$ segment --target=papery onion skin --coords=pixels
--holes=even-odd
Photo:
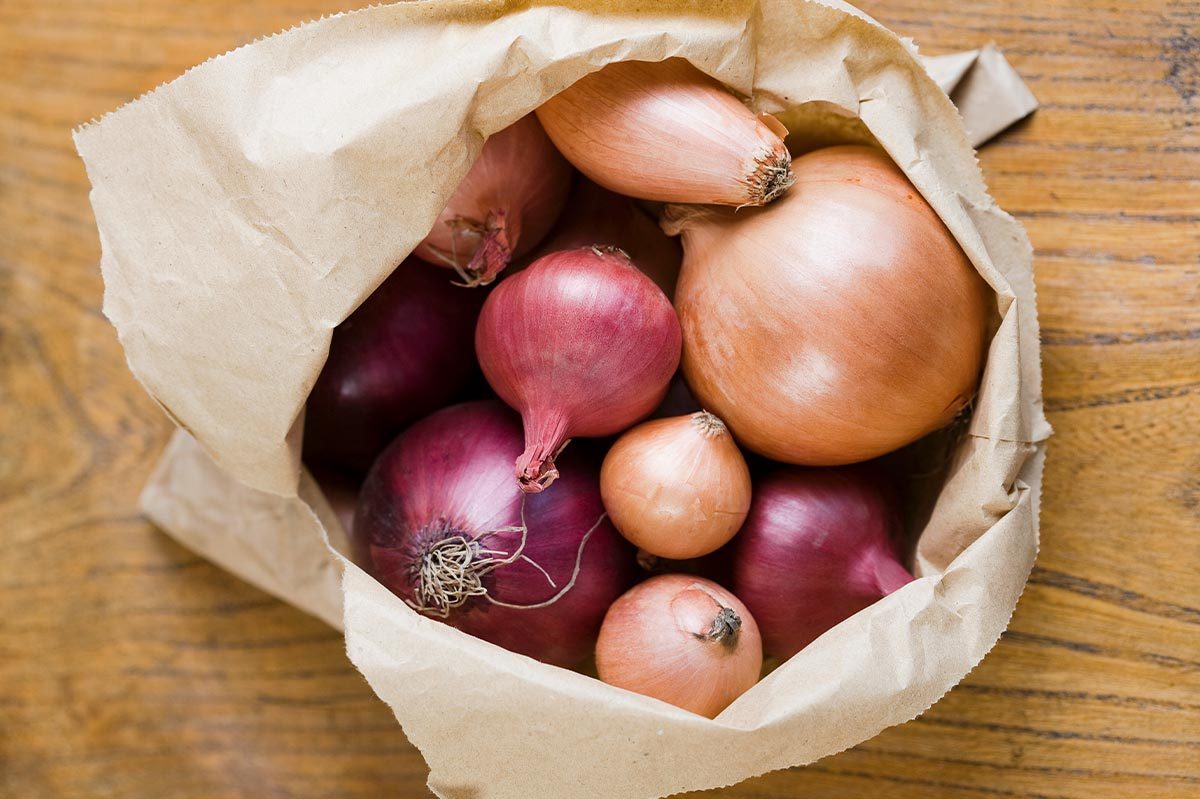
[[[445,279],[444,273],[417,259],[407,259],[334,331],[327,360],[308,398],[303,449],[305,461],[362,477],[376,456],[404,426],[454,399],[477,374],[471,334],[484,299],[481,294],[458,289]]]
[[[570,187],[572,170],[547,137],[533,114],[529,114],[507,128],[491,136],[427,236],[414,251],[414,255],[432,264],[455,269],[468,287],[492,283],[511,260],[531,250],[551,229],[562,210]]]
[[[512,461],[523,445],[518,417],[497,401],[481,401],[447,407],[412,426],[382,453],[364,484],[355,520],[356,533],[370,548],[372,574],[412,607],[485,640],[554,665],[575,666],[587,657],[609,604],[632,582],[635,570],[633,550],[609,524],[600,501],[596,464],[572,458],[570,470],[552,496],[523,495],[512,479]],[[424,590],[462,588],[462,583],[447,579],[435,585],[422,583],[420,568],[428,551],[452,543],[461,554],[461,540],[478,542],[473,562],[485,557],[501,558],[521,551],[525,557],[476,575],[484,594],[471,596],[459,605],[437,604]],[[494,603],[529,606],[551,601],[569,584],[570,588],[544,607],[508,607]],[[522,506],[528,530],[522,551],[521,540]],[[573,586],[570,582],[578,558],[579,570]]]
[[[669,299],[673,296],[682,258],[682,249],[678,238],[667,236],[656,222],[632,200],[605,189],[579,175],[557,226],[537,250],[537,258],[553,252],[597,245],[619,248],[629,255],[634,264],[660,287]]]
[[[796,182],[786,196],[764,209],[743,209],[735,215],[719,209],[666,208],[664,227],[683,233],[685,258],[675,299],[685,339],[682,369],[701,405],[725,419],[742,446],[783,462],[816,465],[844,464],[869,459],[902,446],[951,422],[975,395],[995,301],[992,293],[936,214],[886,155],[866,147],[834,147],[813,152],[795,160]]]
[[[601,470],[601,496],[615,526],[626,539],[651,555],[678,560],[701,557],[726,544],[742,525],[751,503],[751,480],[749,468],[725,426],[717,417],[702,411],[694,414],[645,422],[623,434],[608,452]]]
[[[762,666],[762,645],[755,619],[738,598],[714,582],[695,576],[673,574],[656,576],[632,588],[613,603],[604,620],[596,646],[596,664],[599,677],[606,683],[665,701],[711,719],[757,682]]]
[[[570,162],[599,185],[630,197],[667,202],[723,204],[733,206],[760,205],[771,201],[791,185],[790,156],[780,134],[782,127],[776,119],[759,119],[720,84],[681,58],[657,62],[616,62],[586,76],[542,105],[536,112],[546,132]]]
[[[914,579],[899,561],[892,528],[897,515],[888,502],[889,492],[878,483],[878,474],[866,467],[818,468],[785,467],[757,480],[750,514],[732,545],[733,589],[751,610],[762,632],[765,652],[786,660],[828,630]]]
[[[476,347],[483,372],[498,396],[522,414],[526,446],[516,465],[516,477],[524,491],[541,491],[556,479],[555,456],[572,436],[595,437],[618,433],[649,414],[661,401],[680,358],[680,330],[671,303],[657,286],[634,266],[623,252],[584,247],[548,255],[500,283],[486,301],[476,329]]]

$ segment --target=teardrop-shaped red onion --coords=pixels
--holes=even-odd
[[[521,492],[512,477],[512,462],[523,446],[521,428],[516,414],[495,400],[446,407],[412,426],[385,450],[370,471],[361,494],[353,528],[369,547],[373,575],[416,610],[492,643],[555,665],[575,666],[588,656],[607,608],[634,579],[634,552],[609,523],[600,499],[597,463],[574,452],[570,472],[552,495],[529,495]]]
[[[433,264],[455,269],[467,286],[490,284],[513,258],[528,252],[548,233],[561,212],[569,190],[572,168],[552,144],[534,114],[529,114],[489,138],[428,235],[414,251],[414,255]]]
[[[441,271],[411,257],[402,263],[333,333],[329,355],[308,400],[304,444],[305,461],[361,475],[384,447],[406,425],[454,399],[477,374],[471,334],[484,297],[477,292],[467,292],[450,284]]]
[[[780,469],[756,481],[750,513],[732,544],[733,590],[751,610],[762,632],[766,652],[781,659],[789,658],[831,628],[914,579],[899,561],[891,528],[897,517],[878,481],[878,474],[866,467],[811,469],[791,467]]]
[[[552,253],[499,284],[486,301],[476,329],[476,348],[485,376],[499,397],[522,414],[526,447],[516,464],[516,477],[524,491],[543,491],[558,475],[554,458],[572,436],[595,437],[618,433],[649,414],[661,401],[679,360],[681,335],[676,313],[664,293],[619,250],[592,247]]]

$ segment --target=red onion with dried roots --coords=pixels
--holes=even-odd
[[[869,467],[810,469],[784,467],[756,481],[749,515],[732,544],[733,590],[749,607],[759,625],[767,654],[786,660],[828,630],[914,579],[899,561],[892,528],[898,516],[888,502],[889,493]]]
[[[680,328],[669,299],[619,250],[593,247],[554,253],[500,283],[485,303],[476,330],[476,350],[486,378],[501,399],[520,412],[524,425],[526,449],[516,461],[516,477],[523,491],[540,492],[559,476],[554,459],[572,436],[595,437],[618,433],[649,414],[661,402],[680,356]]]
[[[511,260],[531,250],[549,231],[561,212],[570,186],[571,168],[547,137],[536,117],[531,113],[507,128],[491,136],[428,235],[414,251],[414,255],[433,264],[453,268],[467,286],[485,285],[492,282]]]
[[[461,291],[444,279],[444,274],[417,259],[406,259],[333,333],[329,355],[308,399],[303,453],[307,462],[362,475],[379,453],[404,426],[454,399],[477,374],[471,335],[483,298],[478,293]]]
[[[451,405],[412,426],[381,454],[364,484],[355,519],[355,533],[369,545],[373,575],[415,610],[505,648],[556,665],[575,666],[587,657],[607,608],[632,581],[635,571],[633,550],[609,524],[600,499],[596,464],[576,460],[553,496],[532,496],[521,492],[512,479],[512,461],[523,445],[517,416],[495,400]]]

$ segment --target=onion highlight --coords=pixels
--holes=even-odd
[[[667,202],[710,203],[738,206],[767,204],[791,185],[790,156],[782,138],[787,130],[771,116],[757,117],[719,83],[681,58],[657,62],[616,62],[586,76],[543,104],[536,112],[546,132],[567,159],[596,183],[626,196]]]
[[[865,468],[813,469],[783,468],[757,481],[749,515],[732,545],[733,589],[753,613],[759,625],[767,654],[786,660],[828,630],[914,579],[899,561],[891,529],[897,515],[886,500],[890,494],[878,484],[878,478]]]
[[[766,208],[730,211],[669,206],[664,213],[668,232],[682,232],[685,256],[675,300],[684,333],[683,373],[699,401],[727,422],[742,445],[778,461],[827,466],[869,459],[902,446],[951,422],[975,395],[994,297],[941,220],[885,154],[865,147],[834,147],[813,152],[795,160],[796,183],[786,196]]]
[[[414,609],[490,642],[555,665],[576,666],[587,656],[608,606],[631,582],[634,572],[633,552],[609,524],[600,500],[596,465],[577,461],[551,497],[524,495],[512,480],[512,461],[523,445],[519,422],[512,412],[496,401],[463,403],[442,410],[413,425],[380,456],[364,484],[355,519],[355,534],[369,546],[372,574]]]
[[[486,301],[476,329],[476,346],[485,377],[501,399],[520,412],[524,425],[526,449],[516,461],[516,475],[523,491],[540,492],[558,477],[555,458],[572,436],[596,437],[617,433],[649,414],[661,402],[678,361],[680,349],[679,325],[669,300],[620,250],[593,247],[553,253],[500,283]]]
[[[599,677],[606,683],[649,696],[711,718],[756,683],[762,667],[762,646],[756,622],[738,598],[708,579],[684,575],[661,575],[635,586],[613,603],[604,620],[596,647],[596,664]]]
[[[531,250],[549,231],[560,214],[570,186],[571,168],[548,139],[534,115],[529,114],[507,128],[491,136],[428,235],[414,251],[414,255],[433,264],[453,268],[468,287],[490,284],[513,258]]]

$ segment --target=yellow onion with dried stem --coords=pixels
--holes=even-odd
[[[536,113],[547,135],[572,164],[600,186],[636,198],[666,202],[711,203],[734,206],[763,205],[783,193],[791,183],[791,157],[782,139],[788,132],[773,116],[756,115],[715,80],[680,58],[657,62],[615,62],[583,78],[543,104]]]
[[[735,535],[747,516],[751,500],[751,479],[748,467],[724,423],[712,413],[701,411],[693,414],[649,421],[626,432],[609,450],[601,471],[601,496],[611,520],[624,537],[651,555],[673,559],[684,559],[702,556],[720,548]]]
[[[664,209],[664,229],[682,234],[685,255],[675,299],[684,337],[682,371],[698,400],[728,423],[741,445],[774,459],[794,464],[833,465],[867,460],[900,447],[953,421],[975,394],[995,306],[991,291],[933,209],[886,154],[868,147],[844,146],[814,151],[795,160],[796,183],[785,196],[766,208],[740,210],[670,206]]]
[[[756,683],[762,668],[762,642],[756,622],[739,598],[712,581],[688,575],[670,574],[650,578],[626,592],[608,608],[596,645],[597,675],[606,683],[658,699],[711,718]]]

